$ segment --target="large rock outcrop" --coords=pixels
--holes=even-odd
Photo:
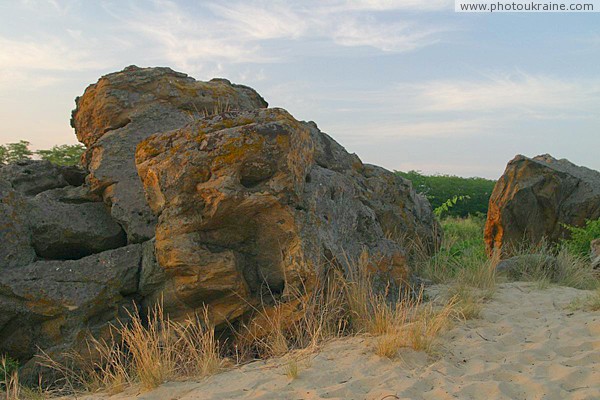
[[[382,288],[409,280],[407,242],[418,242],[424,251],[434,251],[441,233],[426,199],[415,193],[409,182],[386,170],[363,163],[311,123],[297,121],[283,109],[268,109],[265,101],[253,90],[221,79],[203,83],[166,68],[130,68],[103,77],[79,98],[71,120],[78,137],[88,148],[83,158],[84,168],[56,167],[44,161],[29,161],[0,167],[0,240],[7,245],[0,247],[0,354],[7,353],[25,363],[39,348],[52,354],[71,349],[82,349],[89,334],[106,337],[110,325],[128,319],[126,310],[162,301],[172,317],[185,317],[207,304],[217,324],[245,315],[260,300],[274,296],[285,300],[291,291],[308,289],[333,267],[350,274],[358,267],[354,261],[367,252],[371,258],[368,267]]]
[[[87,88],[82,96],[76,99],[77,108],[73,111],[71,123],[75,130],[77,137],[88,149],[84,158],[85,165],[89,170],[88,182],[93,192],[99,194],[111,208],[111,214],[125,229],[129,243],[137,243],[151,239],[154,235],[156,219],[146,203],[132,156],[138,143],[152,134],[177,129],[205,115],[224,110],[245,110],[266,107],[267,103],[252,89],[239,85],[234,85],[223,79],[215,79],[208,82],[202,82],[167,68],[139,68],[132,65],[123,71],[106,75]]]
[[[244,112],[229,112],[195,122],[179,130],[154,135],[137,145],[136,161],[150,207],[159,216],[156,231],[156,258],[168,276],[162,293],[167,311],[180,315],[189,313],[206,304],[210,305],[217,323],[240,316],[266,295],[285,296],[307,287],[333,263],[349,274],[357,267],[354,263],[364,250],[370,254],[373,275],[384,284],[399,284],[409,279],[406,247],[391,238],[399,231],[412,238],[419,237],[431,250],[437,241],[435,222],[428,202],[414,192],[408,182],[381,168],[363,164],[357,156],[349,153],[312,123],[299,122],[283,109],[261,109]]]
[[[486,247],[489,253],[500,250],[509,255],[513,249],[524,244],[537,243],[544,238],[552,243],[568,236],[568,231],[563,225],[583,226],[588,219],[596,219],[600,217],[600,172],[575,165],[564,159],[558,160],[548,155],[544,155],[531,158],[519,155],[509,162],[503,175],[498,181],[491,196],[485,232]]]

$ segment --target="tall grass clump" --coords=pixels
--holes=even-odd
[[[553,284],[581,289],[594,289],[600,286],[600,280],[596,272],[592,269],[589,257],[574,253],[565,244],[553,245],[544,240],[537,244],[525,244],[514,250],[515,257],[511,260],[510,270],[506,272],[510,279],[516,280],[537,282],[540,288]]]
[[[422,303],[422,291],[417,298],[413,299],[406,298],[393,306],[388,308],[378,303],[385,311],[387,318],[379,320],[386,323],[377,325],[378,330],[371,333],[376,335],[375,344],[375,353],[383,357],[392,358],[396,357],[400,348],[410,348],[416,351],[423,351],[429,354],[434,352],[440,335],[448,328],[458,315],[456,307],[456,299],[452,298],[441,305],[437,305],[433,302]]]
[[[593,312],[596,311],[600,311],[600,287],[591,294],[585,297],[579,298],[573,301],[569,306],[570,309],[575,310],[580,310]]]
[[[240,330],[236,342],[245,352],[262,358],[286,355],[291,352],[316,350],[321,344],[333,338],[351,335],[368,335],[375,339],[375,351],[378,355],[393,358],[401,347],[409,347],[419,351],[433,351],[437,336],[449,325],[451,318],[457,316],[454,299],[440,306],[423,302],[423,289],[396,288],[394,293],[390,286],[383,288],[374,285],[372,277],[368,272],[368,257],[363,253],[350,272],[343,273],[334,269],[326,281],[316,285],[316,290],[300,292],[293,300],[263,309],[257,309],[256,315]],[[297,376],[297,356],[286,364],[286,374],[291,377]]]
[[[0,394],[7,400],[17,400],[21,398],[21,387],[19,383],[18,368],[18,363],[14,360],[4,355],[0,357]]]
[[[243,359],[278,357],[293,351],[302,350],[310,352],[317,350],[321,345],[331,339],[340,337],[349,333],[354,315],[348,310],[358,306],[359,301],[354,301],[351,306],[348,300],[349,286],[342,273],[333,268],[330,274],[324,278],[301,284],[299,288],[288,287],[288,292],[284,299],[274,300],[274,304],[263,303],[253,307],[254,311],[252,316],[236,330],[235,342],[237,358]]]
[[[221,367],[223,360],[221,356],[219,344],[215,337],[214,327],[210,321],[206,307],[197,315],[184,321],[174,321],[164,314],[163,306],[159,304],[149,309],[147,318],[142,318],[138,312],[130,312],[130,321],[114,327],[110,340],[90,339],[88,343],[88,353],[63,353],[61,362],[43,352],[40,358],[39,364],[56,372],[63,377],[60,380],[67,391],[74,393],[81,391],[89,392],[104,391],[111,393],[119,392],[129,385],[137,383],[145,390],[150,390],[169,380],[203,377],[217,372]]]

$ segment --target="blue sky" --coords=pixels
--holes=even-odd
[[[453,0],[287,1],[168,1],[0,0],[0,144],[27,138],[36,149],[77,142],[68,122],[75,98],[102,75],[132,64],[140,66],[169,66],[201,80],[223,77],[255,88],[272,106],[285,108],[298,119],[312,120],[363,161],[398,170],[418,169],[427,172],[498,178],[510,158],[519,153],[531,156],[546,153],[600,170],[600,13],[576,14],[455,14]]]

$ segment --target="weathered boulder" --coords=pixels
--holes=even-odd
[[[239,85],[235,85],[224,79],[215,79],[208,82],[201,82],[167,68],[140,68],[132,66],[122,71],[104,76],[95,84],[89,86],[82,97],[76,99],[77,108],[73,111],[71,123],[79,140],[88,147],[83,161],[91,173],[87,178],[93,192],[100,194],[111,207],[111,215],[125,228],[129,243],[137,243],[151,239],[154,235],[156,219],[146,203],[134,162],[134,155],[137,144],[152,134],[180,128],[195,119],[201,118],[204,114],[227,109],[244,110],[266,107],[267,103],[252,89]]]
[[[142,257],[141,245],[132,245],[76,260],[62,261],[40,261],[17,268],[5,268],[0,271],[0,354],[8,354],[21,360],[29,360],[40,348],[48,353],[52,353],[84,346],[89,333],[99,336],[105,335],[111,322],[116,322],[117,317],[126,319],[125,309],[132,307],[138,289],[139,273]]]
[[[185,315],[208,303],[217,323],[240,316],[264,296],[284,296],[307,287],[333,263],[348,274],[356,267],[353,263],[366,249],[373,261],[369,267],[382,284],[399,284],[408,280],[407,252],[400,242],[390,239],[400,233],[419,238],[430,250],[436,246],[438,229],[427,200],[415,194],[408,182],[383,169],[363,164],[356,155],[351,154],[311,123],[300,123],[283,109],[262,109],[242,112],[229,112],[197,121],[181,129],[154,135],[137,145],[136,161],[150,207],[159,216],[156,231],[156,258],[168,278],[161,292],[165,307],[172,315]]]
[[[80,167],[70,166],[60,166],[53,164],[48,161],[28,160],[24,160],[16,163],[0,166],[0,180],[6,181],[11,185],[13,189],[25,195],[34,195],[50,189],[59,188],[71,185],[76,186],[83,184],[87,172]]]
[[[559,160],[547,155],[530,158],[520,155],[509,162],[503,175],[498,181],[491,196],[485,232],[485,238],[487,249],[490,254],[499,249],[509,255],[512,249],[526,243],[538,243],[544,238],[553,243],[568,236],[568,231],[563,225],[583,226],[588,219],[596,219],[600,217],[600,172],[575,165],[565,159]]]
[[[590,255],[592,263],[592,268],[596,269],[600,269],[600,239],[596,239],[591,242],[591,250]]]
[[[3,228],[0,232],[4,245],[0,251],[0,268],[20,266],[26,265],[37,259],[77,259],[107,250],[127,245],[125,234],[121,226],[112,219],[108,208],[99,197],[90,192],[89,188],[82,185],[84,179],[79,168],[57,166],[45,161],[27,161],[0,167],[0,223]],[[71,186],[76,183],[83,186]]]
[[[12,188],[12,186],[8,181],[0,179],[0,271],[5,267],[16,267],[29,264],[35,260],[36,255],[31,243],[31,235],[25,211],[27,206],[23,195]],[[0,167],[1,172],[4,167]]]
[[[27,217],[31,232],[33,246],[37,255],[41,258],[50,259],[77,259],[107,250],[125,246],[127,243],[124,231],[111,217],[107,208],[102,202],[78,202],[71,191],[66,191],[62,188],[55,191],[42,192],[28,201],[29,207]]]

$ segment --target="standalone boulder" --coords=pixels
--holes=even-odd
[[[138,243],[151,239],[154,235],[156,219],[146,203],[134,162],[135,149],[138,143],[152,134],[176,129],[204,116],[222,110],[245,110],[266,107],[267,103],[252,89],[221,79],[202,82],[167,68],[140,68],[132,66],[122,71],[104,76],[95,84],[89,86],[82,97],[76,99],[77,108],[73,111],[71,123],[79,140],[88,147],[84,161],[91,174],[87,178],[92,191],[102,196],[105,202],[111,206],[111,215],[125,228],[129,243]]]
[[[575,165],[565,159],[559,160],[547,155],[530,158],[520,155],[509,162],[503,175],[498,181],[491,196],[485,232],[486,247],[489,253],[499,250],[509,255],[513,248],[523,245],[539,243],[543,238],[551,242],[557,242],[561,239],[568,237],[568,231],[563,225],[582,226],[589,219],[596,219],[600,217],[600,172]]]
[[[262,109],[253,111],[225,113],[198,121],[178,130],[154,135],[139,144],[136,153],[136,163],[151,208],[159,216],[156,231],[156,258],[168,277],[161,293],[166,309],[175,316],[188,314],[208,303],[217,323],[236,318],[249,310],[264,296],[286,296],[306,288],[333,265],[347,273],[356,272],[355,262],[364,251],[371,256],[370,270],[383,286],[400,284],[409,280],[406,249],[393,235],[399,232],[419,240],[431,251],[437,244],[439,230],[427,200],[415,193],[408,182],[386,170],[363,163],[311,123],[299,122],[283,109]]]

